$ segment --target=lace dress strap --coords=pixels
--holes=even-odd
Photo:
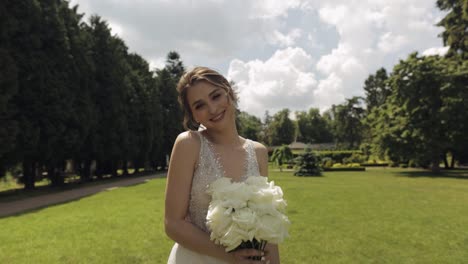
[[[249,140],[251,139],[246,139],[247,161],[247,168],[245,176],[247,177],[252,176],[260,176],[259,167],[255,150],[253,141]]]

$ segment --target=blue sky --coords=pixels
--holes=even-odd
[[[434,25],[445,15],[436,8],[435,0],[329,0],[325,1],[307,0],[195,0],[98,0],[72,0],[71,5],[79,4],[79,11],[88,15],[97,14],[109,22],[113,32],[125,40],[131,52],[138,52],[155,68],[163,67],[166,54],[172,50],[177,51],[188,68],[198,65],[212,67],[237,83],[241,109],[262,118],[267,109],[271,114],[288,107],[291,111],[304,110],[314,107],[324,111],[332,105],[344,102],[345,98],[364,95],[363,86],[364,80],[379,68],[384,67],[390,72],[396,63],[414,51],[427,55],[442,54],[446,51],[438,35],[443,29]]]

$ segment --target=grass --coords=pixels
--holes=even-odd
[[[468,256],[468,171],[459,171],[447,173],[446,177],[428,174],[423,171],[406,169],[370,168],[365,172],[324,172],[324,177],[294,177],[291,172],[271,171],[270,179],[282,187],[288,202],[288,214],[292,223],[289,238],[280,247],[282,263],[466,263]],[[0,263],[42,263],[165,263],[173,242],[166,237],[163,230],[163,206],[165,179],[155,179],[144,184],[112,190],[74,201],[15,216],[0,219]]]
[[[71,177],[67,179],[64,186],[60,187],[52,187],[49,179],[44,179],[41,181],[35,183],[35,189],[31,190],[24,190],[24,184],[20,184],[10,175],[8,175],[2,179],[0,179],[0,202],[8,202],[49,194],[61,192],[68,190],[103,184],[110,183],[124,179],[128,179],[145,176],[156,173],[160,174],[164,171],[152,172],[145,172],[141,169],[138,174],[121,175],[120,173],[118,177],[105,176],[99,180],[95,175],[92,181],[83,183],[79,181],[79,177],[77,176]]]

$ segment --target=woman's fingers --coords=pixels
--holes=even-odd
[[[239,262],[237,263],[254,264],[265,263],[269,263],[270,261],[269,257],[267,256],[265,252],[259,250],[253,249],[241,249],[243,250],[238,250],[234,252],[233,253],[235,257]],[[258,260],[251,259],[251,257],[258,257]]]
[[[242,256],[248,257],[253,256],[264,256],[265,254],[264,252],[259,250],[253,249],[244,249],[236,251],[237,252]]]

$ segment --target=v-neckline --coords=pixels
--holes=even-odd
[[[242,175],[238,178],[228,177],[225,170],[224,166],[222,162],[219,153],[215,150],[215,146],[200,130],[199,134],[203,137],[207,144],[209,150],[212,154],[216,165],[221,175],[221,177],[225,177],[230,179],[234,182],[242,182],[247,177],[249,157],[247,146],[248,142],[248,139],[244,139],[244,142],[241,147],[244,151],[243,166],[243,170],[244,168]]]

